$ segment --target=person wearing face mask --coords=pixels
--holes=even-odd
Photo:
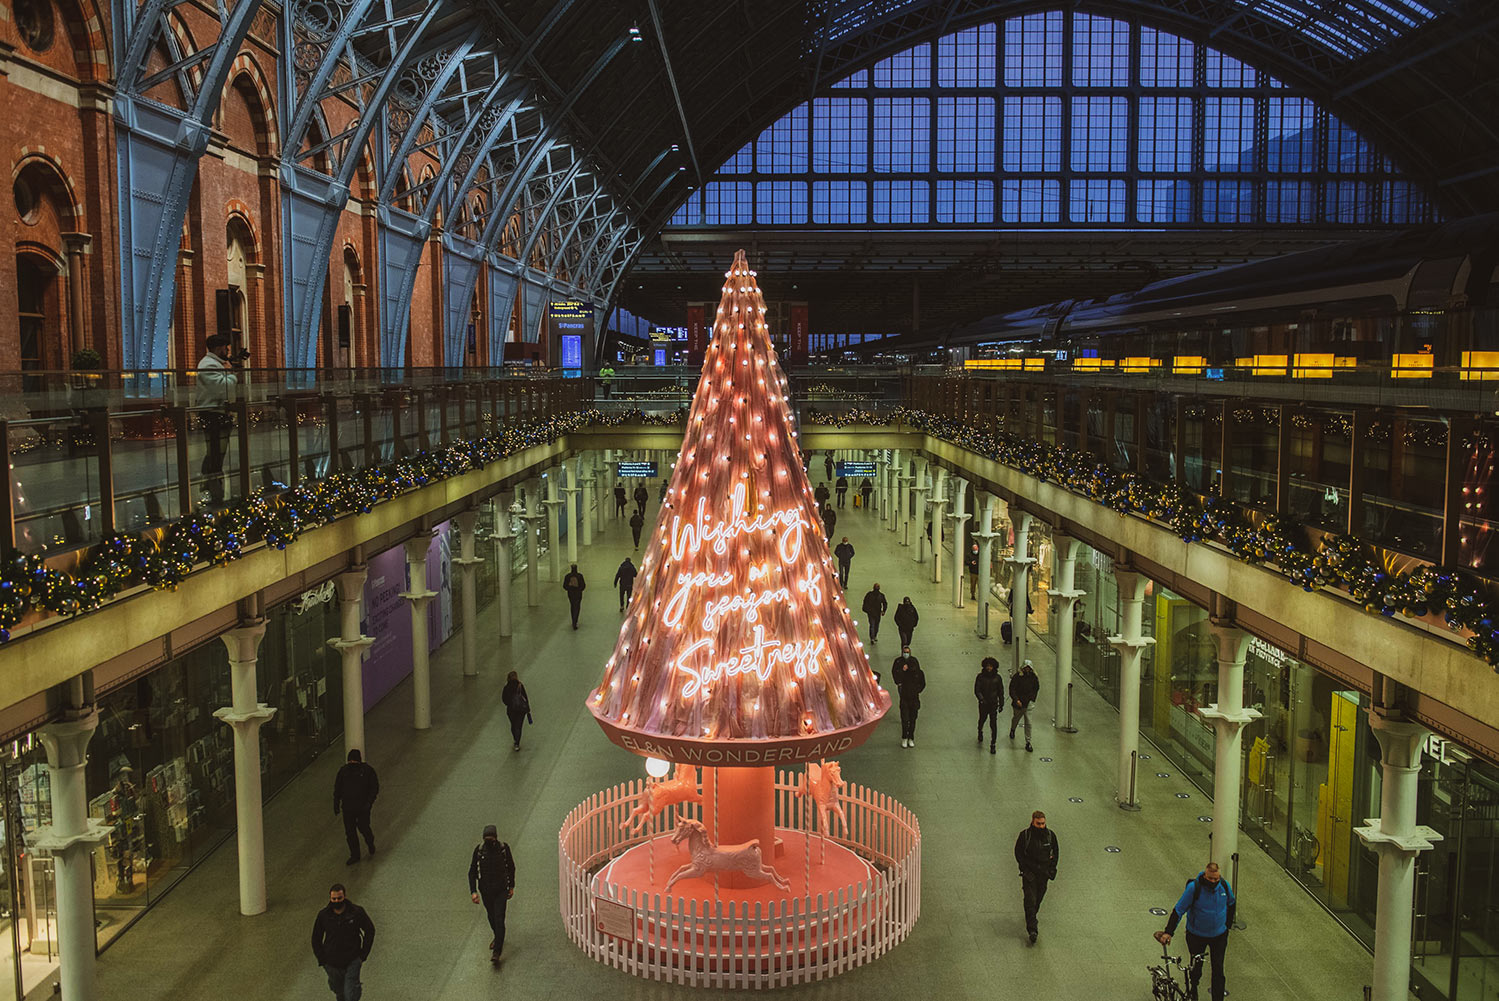
[[[901,654],[894,661],[892,667],[892,678],[899,694],[902,748],[914,747],[916,726],[920,705],[920,695],[924,690],[926,680],[918,659],[911,655],[909,645],[903,645]]]
[[[375,936],[375,927],[364,909],[348,899],[343,884],[336,883],[331,886],[328,905],[317,913],[311,938],[312,949],[318,964],[326,973],[330,990],[339,1001],[359,1001],[362,993],[361,974],[362,965],[368,960]]]
[[[471,899],[476,905],[482,903],[494,937],[490,943],[491,961],[499,965],[504,945],[507,902],[514,894],[516,869],[509,845],[499,840],[496,825],[487,825],[483,830],[481,843],[474,849],[468,873]]]

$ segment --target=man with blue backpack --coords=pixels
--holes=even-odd
[[[1201,873],[1187,884],[1169,917],[1165,929],[1154,936],[1163,946],[1169,945],[1180,918],[1185,917],[1189,956],[1189,998],[1196,999],[1202,974],[1203,954],[1208,952],[1213,968],[1210,990],[1211,1001],[1222,1001],[1225,994],[1225,974],[1224,967],[1227,939],[1235,920],[1236,898],[1228,881],[1222,877],[1218,863],[1209,862]]]

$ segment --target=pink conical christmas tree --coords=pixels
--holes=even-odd
[[[763,297],[741,250],[727,275],[703,371],[690,411],[683,447],[614,653],[587,704],[611,739],[631,750],[695,764],[749,765],[806,760],[836,754],[862,742],[889,707],[889,696],[875,683],[836,575],[796,438],[783,375],[768,336]]]

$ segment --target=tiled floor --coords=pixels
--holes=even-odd
[[[619,613],[609,582],[628,545],[628,527],[614,521],[579,562],[590,583],[580,631],[570,630],[561,585],[543,581],[543,607],[527,610],[524,586],[516,588],[515,636],[495,636],[493,611],[481,612],[481,678],[461,679],[458,642],[450,641],[433,662],[433,728],[412,731],[409,683],[369,714],[367,758],[381,771],[382,794],[373,814],[380,855],[347,869],[341,825],[331,812],[331,782],[341,754],[326,755],[267,806],[269,912],[251,919],[238,916],[235,848],[231,841],[189,876],[100,959],[101,999],[318,998],[327,990],[307,944],[312,921],[332,881],[343,881],[379,928],[373,956],[364,971],[368,999],[429,999],[590,997],[658,999],[686,996],[688,989],[643,982],[589,962],[567,942],[558,919],[556,837],[562,815],[595,789],[642,774],[641,762],[607,742],[582,705],[612,647]],[[850,508],[840,513],[839,530],[855,544],[851,605],[878,579],[894,604],[908,593],[922,612],[913,647],[929,676],[915,749],[901,749],[893,712],[869,744],[844,758],[844,775],[894,795],[919,815],[924,833],[924,912],[909,941],[885,958],[836,981],[796,990],[815,998],[1148,998],[1146,965],[1159,953],[1149,934],[1162,923],[1147,909],[1168,906],[1206,858],[1209,802],[1179,776],[1143,781],[1141,813],[1125,814],[1112,803],[1117,714],[1082,685],[1077,691],[1075,736],[1050,730],[1050,658],[1039,641],[1031,644],[1043,680],[1034,755],[1003,738],[996,757],[974,744],[972,681],[980,657],[999,642],[975,637],[972,608],[951,609],[949,584],[930,584],[930,563],[918,566],[873,516]],[[1367,952],[1246,838],[1239,911],[1249,928],[1231,937],[1229,990],[1237,999],[1307,1001],[1361,997],[1372,964]],[[502,971],[487,962],[488,927],[466,893],[466,862],[484,824],[494,822],[512,845],[520,871]],[[1036,807],[1046,810],[1061,843],[1060,873],[1042,909],[1040,942],[1027,946],[1012,852],[1014,837]],[[511,668],[527,682],[536,719],[520,753],[512,752],[499,691]],[[899,647],[888,619],[876,656],[883,673]]]

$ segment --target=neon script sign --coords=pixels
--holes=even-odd
[[[674,517],[666,544],[666,557],[674,562],[708,551],[717,556],[748,555],[747,547],[732,555],[732,550],[769,535],[780,567],[768,560],[747,565],[748,583],[733,591],[739,579],[733,570],[680,570],[663,613],[663,624],[675,630],[682,626],[691,605],[699,613],[694,624],[703,633],[715,633],[736,616],[752,627],[751,640],[725,656],[719,652],[712,635],[702,635],[690,641],[667,667],[684,677],[681,696],[685,699],[707,694],[713,684],[727,678],[753,675],[762,683],[768,681],[776,665],[787,665],[798,680],[818,672],[827,655],[826,638],[789,642],[767,637],[761,613],[777,606],[791,606],[800,597],[816,606],[823,598],[820,569],[801,560],[810,520],[801,509],[750,512],[748,485],[740,483],[732,491],[727,519],[714,520],[708,510],[708,498],[699,499],[694,519]]]

